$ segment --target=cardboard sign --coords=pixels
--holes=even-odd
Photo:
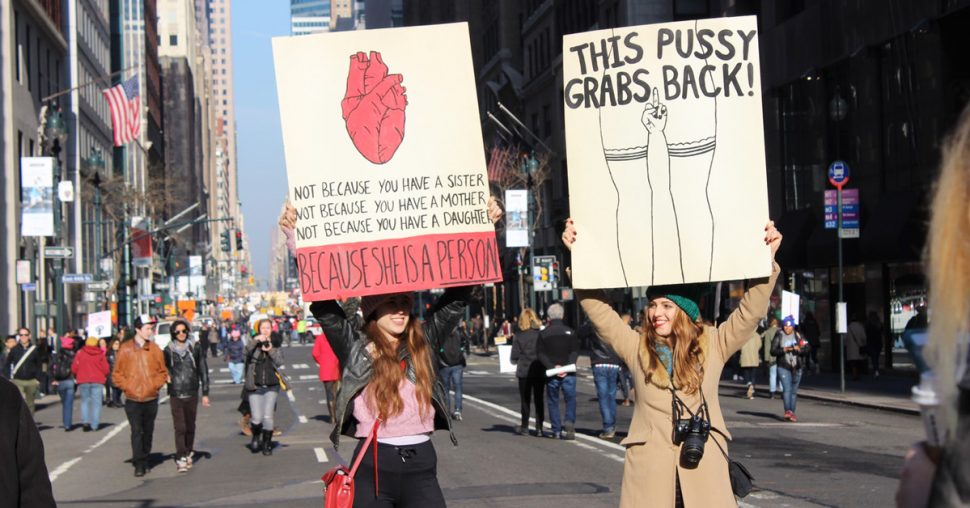
[[[106,337],[110,337],[112,333],[112,312],[108,310],[105,311],[88,314],[88,323],[86,329],[88,336],[101,338]]]
[[[494,229],[486,214],[489,195],[467,23],[393,29],[359,31],[276,38],[273,43],[279,101],[291,203],[297,208],[296,242],[300,284],[305,301],[501,281],[501,272]]]
[[[793,318],[795,325],[800,324],[800,295],[784,290],[782,292],[782,298],[781,315],[782,319],[789,316]]]
[[[612,29],[567,35],[563,41],[564,100],[571,214],[581,238],[572,249],[575,288],[622,287],[753,278],[771,274],[770,251],[763,241],[768,212],[757,29],[755,16],[679,22]]]

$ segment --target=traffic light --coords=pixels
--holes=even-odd
[[[221,248],[222,252],[231,252],[231,245],[230,234],[227,229],[220,234],[221,238]]]
[[[243,246],[243,236],[241,230],[236,230],[235,234],[236,238],[236,247],[237,251],[242,251],[244,247]]]

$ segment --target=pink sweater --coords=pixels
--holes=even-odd
[[[428,434],[434,432],[434,410],[431,406],[427,408],[426,414],[421,413],[416,394],[416,388],[413,383],[405,379],[400,383],[399,392],[404,404],[403,411],[399,414],[391,417],[380,425],[377,435],[378,439]],[[365,438],[371,430],[377,415],[371,408],[377,404],[373,404],[372,385],[368,385],[356,398],[354,406],[354,416],[358,421],[355,436],[359,438]]]

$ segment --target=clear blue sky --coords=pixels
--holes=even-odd
[[[257,280],[265,280],[269,275],[270,235],[275,230],[279,211],[286,194],[286,177],[271,45],[271,37],[289,35],[289,2],[285,0],[234,0],[232,4],[232,28],[235,104],[237,136],[237,154],[240,198],[245,218],[253,269]]]

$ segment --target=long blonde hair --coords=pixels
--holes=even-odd
[[[641,351],[645,350],[648,354],[646,359],[641,354],[641,366],[647,383],[655,383],[655,374],[662,369],[666,375],[666,369],[660,360],[656,347],[657,342],[668,344],[673,354],[673,383],[677,390],[689,394],[695,393],[700,389],[703,379],[703,366],[704,360],[701,345],[703,326],[700,322],[692,322],[684,311],[678,307],[672,324],[672,332],[668,338],[662,338],[657,335],[653,326],[647,319],[641,324]]]
[[[970,229],[970,105],[963,110],[956,129],[944,145],[941,171],[934,190],[925,259],[929,281],[929,299],[931,314],[929,329],[929,341],[926,348],[928,362],[932,365],[938,379],[944,417],[950,424],[951,429],[955,428],[957,419],[956,404],[958,375],[967,365],[967,334],[970,329]]]
[[[416,393],[421,413],[425,414],[431,407],[431,397],[434,378],[429,348],[425,340],[421,325],[412,314],[403,333],[398,337],[399,342],[392,344],[378,327],[376,320],[372,320],[365,324],[364,332],[376,348],[372,353],[373,374],[370,381],[372,397],[376,407],[371,408],[383,420],[401,413],[404,408],[404,402],[401,398],[399,390],[400,383],[405,379],[405,374],[398,359],[398,347],[405,346],[408,350],[415,373],[416,385]]]
[[[531,329],[541,329],[542,324],[536,313],[533,309],[526,307],[521,311],[517,322],[519,330],[523,331]]]

